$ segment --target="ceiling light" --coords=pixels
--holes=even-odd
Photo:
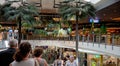
[[[89,2],[90,2],[94,4],[98,3],[98,2],[102,0],[83,0]]]
[[[92,0],[86,0],[84,1],[90,2]]]

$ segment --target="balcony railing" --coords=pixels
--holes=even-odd
[[[79,37],[79,41],[83,42],[96,43],[108,45],[114,45],[112,46],[116,45],[120,45],[120,35],[114,35],[116,34],[108,35],[101,35],[95,34],[93,35],[86,35],[86,36],[84,35],[80,35]],[[25,36],[26,35],[22,36],[22,40],[58,40],[71,41],[75,41],[76,40],[75,36],[61,37],[47,36],[33,35],[27,35]]]
[[[100,45],[101,44],[110,45],[115,46],[119,46],[120,44],[120,34],[104,35],[96,34],[91,34],[87,35],[79,35],[79,41],[84,42],[93,43],[93,45],[96,43]],[[31,35],[22,35],[22,40],[57,40],[70,41],[75,41],[76,39],[76,37],[74,36],[62,37],[48,36],[34,35],[35,34]],[[5,40],[9,40],[10,39],[6,33],[6,38],[2,39]]]

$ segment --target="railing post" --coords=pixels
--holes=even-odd
[[[114,39],[115,35],[113,33],[112,35],[112,49],[113,51],[114,41],[115,43]]]
[[[94,32],[92,32],[93,40],[93,47],[94,45]]]
[[[99,32],[99,48],[100,46],[101,38],[101,34]]]
[[[105,36],[105,47],[106,49],[107,41],[107,33]]]
[[[87,40],[87,47],[89,43],[89,39],[90,35],[88,33]]]
[[[85,38],[83,34],[82,39],[82,45],[83,43]]]

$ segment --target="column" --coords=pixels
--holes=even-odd
[[[100,66],[103,66],[103,55],[100,55]]]

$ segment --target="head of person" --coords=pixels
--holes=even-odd
[[[43,52],[43,49],[38,47],[34,49],[33,53],[34,57],[41,57]]]
[[[68,61],[70,56],[68,55],[67,55],[66,58]]]
[[[18,50],[15,54],[13,58],[18,62],[19,62],[26,59],[27,57],[28,59],[31,49],[31,44],[28,42],[23,42],[19,45]]]
[[[10,40],[8,44],[10,48],[17,48],[18,46],[18,40],[14,39]]]
[[[57,55],[57,59],[61,59],[61,56],[59,55]]]
[[[70,57],[70,61],[73,62],[74,60],[74,56],[72,54]]]

